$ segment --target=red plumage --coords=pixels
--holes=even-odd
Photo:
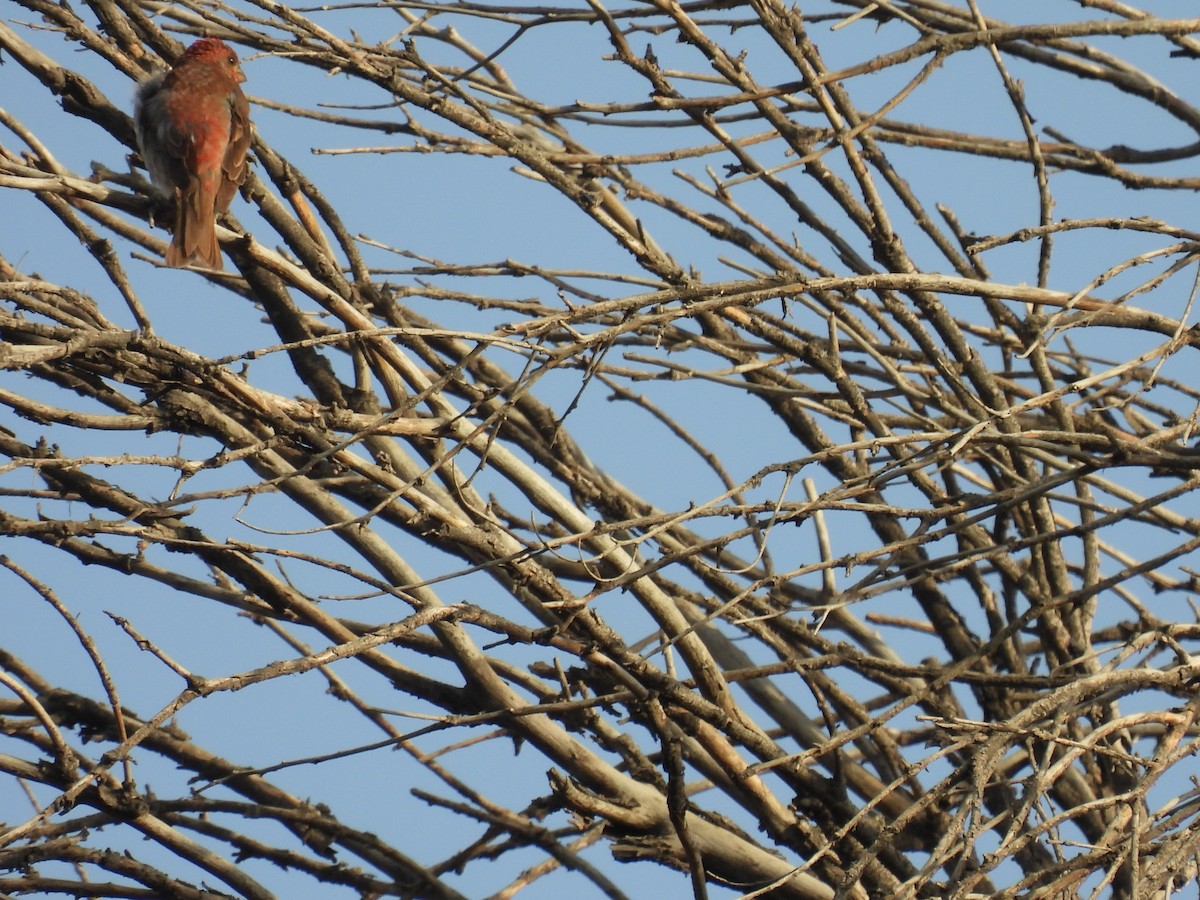
[[[234,51],[218,38],[202,38],[191,45],[169,72],[156,74],[139,85],[135,100],[134,122],[141,153],[156,189],[174,202],[174,230],[166,256],[167,265],[180,266],[197,261],[213,269],[222,270],[222,261],[215,231],[215,216],[226,211],[247,170],[246,156],[251,137],[248,102],[239,84],[246,80]]]

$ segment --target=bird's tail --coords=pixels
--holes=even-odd
[[[183,266],[195,261],[215,270],[222,270],[223,266],[219,244],[215,232],[215,213],[216,185],[201,179],[193,179],[188,186],[176,191],[175,224],[172,241],[166,252],[166,263],[171,266]]]

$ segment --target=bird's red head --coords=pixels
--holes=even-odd
[[[239,83],[246,80],[239,63],[237,55],[228,45],[218,38],[206,37],[194,42],[184,53],[177,65],[193,61],[197,61],[220,65],[227,68],[232,78]]]

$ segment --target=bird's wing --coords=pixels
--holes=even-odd
[[[153,182],[158,190],[169,196],[173,194],[175,188],[185,185],[189,181],[182,157],[184,139],[170,124],[164,109],[168,94],[163,90],[168,72],[160,72],[139,83],[135,94],[134,109],[134,124],[140,152]]]
[[[227,210],[237,189],[245,180],[247,172],[247,153],[251,140],[251,127],[249,117],[249,104],[242,90],[235,85],[230,98],[231,115],[229,141],[222,165],[223,176],[217,195],[216,206],[219,211]]]

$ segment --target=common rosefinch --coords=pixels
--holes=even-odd
[[[156,189],[174,201],[174,225],[172,241],[165,255],[168,266],[181,266],[196,260],[213,269],[222,270],[222,260],[215,230],[215,215],[227,210],[235,192],[246,176],[246,155],[250,140],[249,105],[239,83],[246,80],[233,49],[217,38],[202,38],[191,45],[169,72],[156,74],[140,84],[135,97],[134,123],[141,153]]]

